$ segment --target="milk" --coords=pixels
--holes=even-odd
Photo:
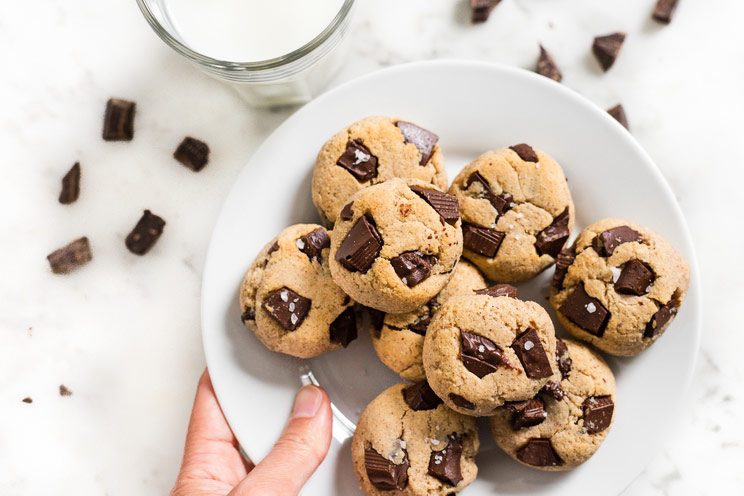
[[[235,62],[252,62],[261,61],[288,54],[311,41],[329,25],[343,5],[343,0],[163,0],[165,13],[185,45],[197,52],[219,60]]]

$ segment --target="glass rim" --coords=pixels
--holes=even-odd
[[[137,0],[138,5],[144,17],[158,36],[168,45],[178,53],[199,64],[222,70],[238,72],[258,72],[270,69],[280,68],[301,59],[315,50],[331,37],[347,18],[356,0],[344,0],[343,4],[335,16],[322,32],[307,43],[289,53],[274,58],[250,62],[239,62],[227,61],[211,57],[193,50],[175,38],[171,33],[157,18],[150,8],[150,3],[146,0]]]

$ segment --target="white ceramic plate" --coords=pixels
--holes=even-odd
[[[204,349],[215,389],[228,421],[247,454],[257,462],[271,449],[290,411],[296,390],[303,382],[316,381],[328,391],[334,406],[334,439],[327,459],[303,490],[303,495],[361,495],[350,462],[350,439],[355,422],[366,403],[399,379],[377,359],[366,332],[347,348],[306,362],[269,351],[241,324],[237,293],[245,271],[264,244],[289,224],[318,221],[310,193],[312,166],[320,146],[343,126],[369,115],[390,115],[408,119],[438,133],[451,181],[460,168],[486,150],[527,142],[550,153],[565,168],[577,209],[577,230],[602,217],[615,216],[642,223],[669,238],[692,265],[692,288],[673,325],[659,342],[635,359],[608,359],[617,379],[617,402],[614,427],[594,458],[570,473],[544,473],[521,466],[496,449],[486,429],[481,429],[482,448],[477,460],[480,475],[464,494],[618,494],[639,474],[674,425],[669,419],[680,405],[693,369],[700,337],[701,303],[694,252],[685,222],[671,190],[657,168],[631,135],[606,113],[567,88],[527,71],[490,64],[456,61],[440,61],[404,65],[373,73],[330,91],[295,113],[268,138],[243,170],[225,204],[213,234],[203,279],[202,316]],[[551,269],[536,279],[520,286],[520,296],[547,305],[547,290]]]

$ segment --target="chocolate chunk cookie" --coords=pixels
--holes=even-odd
[[[330,268],[334,280],[344,291],[361,304],[388,313],[411,312],[425,304],[437,295],[449,280],[462,252],[462,235],[457,199],[433,188],[429,184],[413,179],[404,180],[396,178],[360,191],[352,197],[337,221],[331,237]]]
[[[690,273],[688,264],[666,239],[646,227],[619,219],[604,219],[589,226],[581,232],[573,246],[563,251],[559,256],[551,290],[550,302],[564,328],[575,337],[587,341],[607,353],[622,356],[634,356],[649,347],[662,335],[676,315],[688,291]]]
[[[317,158],[312,181],[312,198],[323,220],[330,226],[335,222],[339,213],[353,195],[363,188],[383,182],[392,178],[416,178],[426,183],[431,187],[444,191],[448,185],[442,154],[439,148],[437,135],[408,121],[380,116],[365,118],[340,131],[323,146]]]
[[[451,296],[473,292],[486,287],[487,283],[478,269],[466,261],[461,260],[455,269],[451,279],[442,291],[425,305],[411,312],[400,314],[387,314],[381,329],[372,329],[372,341],[378,356],[383,363],[405,380],[420,381],[425,378],[422,357],[424,338],[428,326],[434,313]]]
[[[512,297],[481,294],[454,296],[443,304],[430,323],[424,343],[423,360],[426,376],[433,390],[455,411],[474,416],[489,416],[506,402],[530,400],[550,381],[556,381],[558,370],[554,360],[556,345],[553,325],[546,311],[538,303],[522,301]]]
[[[384,391],[367,406],[358,421],[351,448],[354,469],[362,490],[368,495],[387,495],[444,496],[460,492],[476,478],[477,470],[474,459],[479,447],[477,427],[474,419],[457,413],[447,408],[424,382],[412,385],[398,384]]]
[[[449,190],[459,201],[463,225],[464,256],[480,268],[489,279],[504,282],[518,282],[532,278],[555,262],[556,257],[567,241],[574,224],[574,206],[564,173],[559,164],[547,154],[526,144],[519,144],[509,148],[485,153],[463,169],[457,176]]]
[[[357,324],[352,301],[332,280],[329,268],[329,233],[319,225],[301,224],[288,227],[264,248],[254,260],[243,281],[240,291],[241,318],[245,325],[250,328],[266,347],[272,350],[302,358],[309,358],[346,346],[357,337]]]
[[[551,383],[532,399],[520,402],[511,402],[500,408],[489,418],[490,428],[496,444],[514,459],[530,467],[550,471],[563,471],[572,469],[588,460],[597,450],[608,434],[614,418],[615,396],[615,381],[612,371],[601,357],[585,345],[569,340],[558,339],[556,357],[561,373],[560,382]]]

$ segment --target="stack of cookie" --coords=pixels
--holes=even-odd
[[[689,284],[689,269],[683,258],[665,239],[645,227],[618,219],[602,219],[583,230],[570,248],[564,248],[574,226],[575,208],[562,168],[552,157],[526,144],[485,153],[463,169],[449,188],[437,135],[410,122],[384,117],[371,117],[350,125],[326,143],[318,155],[312,183],[313,200],[325,225],[294,225],[266,245],[249,269],[239,293],[243,322],[272,350],[307,359],[349,345],[363,325],[369,327],[375,350],[383,363],[413,385],[397,384],[382,393],[362,412],[352,444],[353,463],[362,488],[368,494],[448,495],[459,492],[476,478],[475,458],[479,445],[476,417],[487,417],[496,444],[517,461],[537,469],[555,471],[572,469],[591,457],[609,432],[614,415],[615,385],[613,373],[598,353],[577,341],[557,338],[551,317],[539,304],[518,299],[518,289],[510,284],[529,280],[555,263],[550,302],[563,328],[576,338],[612,355],[633,356],[647,348],[665,332],[683,301]]]

